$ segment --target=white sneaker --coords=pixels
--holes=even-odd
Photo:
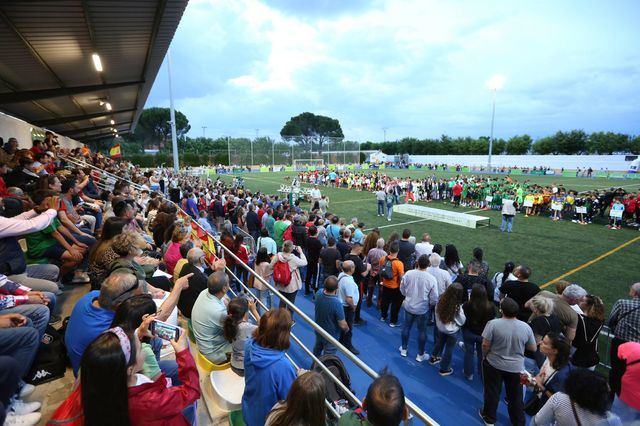
[[[35,385],[25,383],[21,388],[19,393],[18,394],[18,399],[22,399],[28,396],[33,393],[35,389]]]
[[[402,348],[402,347],[403,346],[399,347],[399,350],[402,357],[406,357],[407,355],[407,350]]]
[[[416,361],[419,362],[423,362],[423,361],[428,359],[429,358],[429,354],[425,353],[421,355],[418,354],[416,357]]]
[[[12,412],[9,412],[6,417],[4,424],[4,426],[33,426],[37,425],[41,418],[41,413],[31,413],[23,415],[18,415]]]
[[[17,399],[10,405],[9,409],[18,415],[22,415],[34,412],[41,408],[41,402],[27,402]]]

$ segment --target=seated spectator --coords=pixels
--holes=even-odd
[[[260,317],[256,307],[255,300],[250,296],[240,296],[230,301],[227,307],[228,313],[224,321],[224,335],[227,340],[232,345],[231,364],[231,369],[240,376],[244,376],[244,358],[245,342],[253,333],[258,326],[249,321],[249,312],[258,322]]]
[[[188,240],[182,244],[179,249],[181,258],[177,262],[174,268],[173,275],[173,281],[177,280],[179,277],[182,269],[188,262],[187,256],[189,251],[194,247],[193,241]]]
[[[156,288],[148,283],[146,273],[142,266],[135,260],[143,254],[143,250],[146,246],[147,242],[136,233],[123,233],[113,238],[112,249],[118,257],[110,264],[107,272],[107,276],[120,272],[134,273],[138,279],[141,287],[144,293],[150,292],[157,292]],[[170,289],[171,285],[167,281],[163,287]],[[158,297],[162,297],[162,292],[159,292]]]
[[[574,340],[572,341],[572,345],[575,349],[571,357],[571,362],[574,366],[579,367],[587,368],[593,371],[598,364],[600,360],[598,352],[598,340],[601,331],[604,325],[604,305],[602,299],[596,296],[589,294],[583,298],[580,307],[584,314],[578,314],[578,323]]]
[[[535,415],[538,411],[555,392],[563,392],[565,388],[565,382],[572,369],[569,359],[571,346],[565,338],[555,332],[550,332],[544,337],[540,346],[540,351],[546,358],[539,372],[534,378],[533,394],[525,406],[526,413],[530,415]]]
[[[61,278],[73,271],[73,279],[70,281],[75,284],[89,283],[89,278],[86,273],[87,265],[87,245],[82,243],[76,239],[74,235],[65,228],[57,218],[54,218],[51,224],[42,230],[26,235],[26,240],[28,249],[27,256],[31,259],[45,259],[51,262],[56,262],[61,263],[60,272]],[[36,204],[42,204],[45,198],[50,197],[53,193],[41,191],[37,191],[32,197]]]
[[[350,411],[343,414],[339,420],[338,426],[358,426],[362,425],[381,426],[398,426],[409,417],[408,407],[406,405],[404,392],[402,386],[397,378],[389,373],[384,369],[369,387],[365,398],[362,402],[362,410]]]
[[[0,355],[0,424],[8,426],[16,425],[29,426],[35,426],[40,420],[41,414],[35,411],[40,410],[41,404],[38,402],[25,402],[17,398],[20,393],[20,364],[15,358],[8,356]],[[0,336],[7,320],[0,316]]]
[[[44,335],[47,325],[51,320],[52,314],[56,304],[56,298],[53,293],[32,291],[30,288],[23,286],[10,280],[5,276],[0,274],[0,313],[6,314],[11,313],[18,313],[25,316],[30,319],[31,323],[39,332],[40,338]],[[60,320],[59,317],[56,322]]]
[[[187,259],[188,263],[183,266],[180,272],[180,277],[190,274],[192,274],[188,281],[188,287],[182,291],[178,303],[178,307],[183,316],[187,318],[191,318],[193,306],[201,292],[207,289],[207,275],[204,273],[207,266],[205,259],[205,253],[199,248],[191,248],[187,254]],[[224,270],[224,260],[219,260],[213,266],[214,271]]]
[[[200,397],[199,379],[197,369],[188,348],[186,333],[182,332],[177,342],[170,341],[175,351],[179,368],[178,374],[183,384],[179,386],[168,387],[166,379],[162,376],[155,382],[140,373],[144,363],[140,341],[133,333],[126,333],[121,327],[115,327],[100,334],[88,346],[82,358],[80,384],[53,414],[51,421],[57,424],[68,424],[80,421],[87,425],[147,425],[151,424],[184,425],[190,424],[182,413]],[[108,382],[112,386],[104,386]]]
[[[290,346],[290,335],[292,324],[291,316],[288,310],[280,308],[268,311],[261,317],[259,325],[252,338],[247,341],[245,347],[245,389],[242,399],[242,411],[245,423],[249,426],[263,426],[269,412],[278,401],[286,399],[292,385],[296,378],[296,370],[285,356],[285,352]]]
[[[120,327],[127,333],[133,333],[143,324],[143,320],[149,322],[155,319],[157,312],[157,305],[150,295],[146,294],[142,294],[130,298],[121,303],[116,310],[113,320],[109,328]],[[177,364],[175,360],[160,360],[160,351],[162,347],[162,340],[158,337],[150,335],[138,335],[141,342],[141,349],[144,356],[144,363],[141,373],[155,382],[163,373],[172,380],[172,385],[180,384],[177,374],[178,368]],[[145,327],[149,326],[145,323]]]
[[[608,396],[609,390],[606,379],[597,373],[584,369],[577,368],[572,370],[566,379],[564,391],[554,393],[535,416],[530,424],[534,426],[603,425],[615,426],[621,424],[619,418],[608,411],[609,403]]]
[[[96,220],[94,216],[88,215],[81,215],[76,210],[78,207],[73,204],[74,197],[77,197],[79,189],[75,177],[72,176],[65,179],[61,185],[60,195],[61,203],[58,212],[58,217],[62,224],[73,234],[76,239],[84,244],[88,247],[92,247],[96,243],[96,239],[91,235],[96,224]]]
[[[27,150],[17,151],[15,158],[17,162],[17,167],[13,167],[13,170],[6,175],[4,179],[7,187],[19,187],[29,191],[34,190],[39,176],[35,171],[33,154]]]
[[[174,228],[171,238],[171,242],[168,246],[163,257],[167,268],[167,273],[172,275],[177,262],[181,259],[180,250],[180,246],[184,243],[188,241],[191,235],[191,227],[184,223]]]
[[[113,261],[121,256],[115,253],[112,246],[115,237],[121,234],[127,221],[117,217],[111,217],[106,220],[102,229],[101,237],[91,251],[89,255],[88,274],[91,279],[91,290],[98,290],[106,277],[110,266]]]
[[[166,202],[161,204],[157,214],[156,215],[154,220],[149,223],[151,223],[150,227],[152,231],[154,244],[158,247],[162,247],[171,240],[172,233],[175,226],[177,209],[175,205],[168,202]]]
[[[61,292],[57,283],[60,269],[55,265],[49,264],[40,264],[28,265],[23,251],[16,237],[21,237],[44,229],[51,225],[57,214],[55,209],[59,202],[57,197],[46,197],[34,209],[17,216],[10,218],[0,216],[0,274],[6,275],[8,279],[30,288],[35,291],[43,291],[57,294]]]
[[[293,383],[285,401],[280,401],[273,407],[266,420],[265,426],[292,425],[319,426],[325,426],[327,422],[325,399],[326,392],[325,381],[322,375],[316,372],[308,371],[299,376]]]
[[[207,290],[203,290],[195,301],[191,314],[193,332],[197,342],[200,353],[204,356],[211,362],[217,364],[224,363],[230,359],[231,345],[225,338],[224,333],[224,321],[227,315],[227,308],[225,304],[225,297],[229,289],[229,280],[226,274],[221,270],[210,275],[207,282]]]

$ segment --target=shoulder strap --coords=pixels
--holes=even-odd
[[[632,313],[640,309],[640,305],[637,306],[624,313],[620,316],[617,319],[615,323],[611,328],[614,332],[615,327],[617,327],[624,318],[625,318]]]
[[[626,364],[626,367],[640,363],[640,358],[638,359],[637,359],[633,361]]]
[[[575,405],[575,403],[572,399],[571,401],[571,405],[573,413],[577,426],[582,426],[582,425],[578,416],[577,411]]]

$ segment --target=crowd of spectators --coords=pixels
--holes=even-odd
[[[145,171],[125,162],[117,163],[85,148],[65,151],[49,133],[45,142],[36,141],[30,150],[18,150],[14,139],[2,148],[1,185],[4,209],[0,224],[0,417],[5,424],[37,424],[41,404],[25,400],[35,388],[24,382],[48,325],[62,326],[56,298],[70,286],[86,286],[88,292],[78,300],[63,326],[65,346],[77,381],[72,391],[52,416],[54,424],[192,424],[201,389],[185,326],[177,339],[170,339],[176,360],[159,360],[164,341],[153,332],[155,321],[188,323],[200,355],[214,365],[228,364],[245,382],[242,409],[245,424],[324,424],[328,415],[324,402],[325,377],[313,371],[296,370],[287,358],[297,294],[314,300],[316,323],[356,356],[357,328],[368,326],[361,314],[364,303],[372,311],[376,305],[381,323],[402,328],[397,341],[402,358],[413,352],[408,339],[415,323],[418,334],[416,360],[438,366],[441,377],[452,376],[459,367],[465,380],[483,380],[484,402],[478,413],[486,424],[495,424],[503,384],[511,423],[524,424],[526,411],[537,424],[559,424],[573,412],[576,425],[618,420],[609,410],[609,390],[614,400],[613,411],[623,419],[638,419],[640,338],[638,334],[640,284],[632,285],[629,298],[615,303],[608,323],[614,335],[609,383],[594,370],[600,360],[596,341],[605,322],[603,301],[576,284],[557,282],[554,292],[542,290],[533,282],[531,268],[509,262],[493,277],[479,247],[464,262],[454,244],[433,243],[425,233],[417,244],[410,228],[383,238],[378,229],[366,232],[357,218],[347,220],[313,205],[306,211],[299,200],[290,200],[213,180],[158,171]],[[370,386],[361,409],[343,412],[340,425],[394,425],[409,417],[402,387],[396,377],[384,371]],[[194,238],[193,222],[217,236],[225,251],[224,259],[212,255],[200,238]],[[78,168],[77,159],[120,178],[106,191],[91,168]],[[332,341],[317,332],[313,352],[317,357],[338,352]],[[464,349],[464,366],[456,366],[452,355],[458,346]],[[244,243],[247,234],[256,240],[256,256]],[[427,328],[432,327],[434,345],[428,349]],[[278,289],[275,295],[262,280]],[[603,392],[585,394],[584,388]],[[523,381],[530,390],[523,396]]]

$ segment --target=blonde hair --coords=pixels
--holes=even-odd
[[[141,250],[145,248],[147,244],[143,237],[139,234],[134,232],[130,232],[126,233],[120,234],[113,238],[112,247],[113,251],[120,256],[129,256],[132,252],[133,248],[137,248]]]
[[[554,302],[552,299],[539,295],[535,295],[531,300],[531,306],[538,312],[542,315],[546,315],[552,313],[554,306]]]
[[[182,225],[178,224],[179,225],[176,225],[172,233],[171,240],[172,242],[176,243],[180,242],[185,238],[188,236],[191,231],[190,225],[188,228],[186,225]]]

